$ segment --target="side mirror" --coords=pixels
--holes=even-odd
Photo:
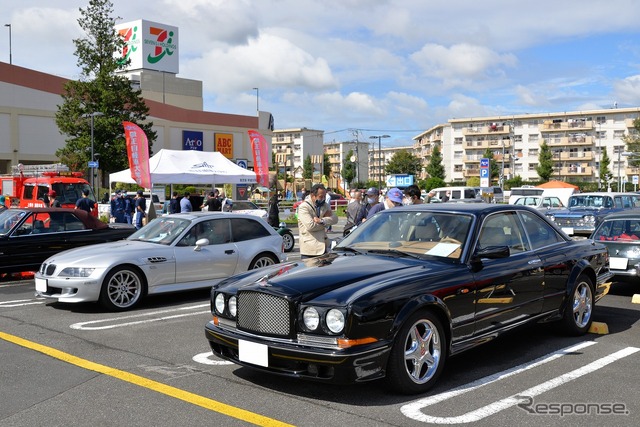
[[[505,245],[506,246],[491,246],[484,248],[480,248],[476,251],[474,255],[474,259],[478,260],[482,258],[492,259],[496,259],[505,258],[510,256],[510,251],[509,247]]]
[[[205,246],[209,245],[209,240],[205,238],[203,238],[196,241],[196,245],[194,249],[194,251],[200,251],[203,246]]]

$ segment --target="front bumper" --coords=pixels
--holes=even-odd
[[[378,379],[384,377],[391,344],[387,342],[357,346],[347,349],[331,348],[300,343],[293,340],[277,339],[247,333],[226,325],[220,326],[210,321],[205,325],[205,335],[214,354],[221,358],[243,366],[278,375],[339,384],[347,384]],[[263,357],[259,360],[255,353],[262,353]],[[246,354],[244,349],[250,349],[251,354]]]
[[[35,274],[36,295],[45,298],[56,299],[60,302],[76,303],[79,302],[93,302],[99,300],[102,280],[101,276],[93,279],[94,275],[88,278],[61,278],[46,276],[39,273]]]

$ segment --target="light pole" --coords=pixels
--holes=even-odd
[[[12,63],[12,29],[11,24],[4,24],[6,25],[4,26],[9,28],[9,54],[10,66]]]
[[[382,166],[381,145],[381,139],[384,138],[389,138],[390,136],[385,134],[385,135],[370,136],[370,139],[378,139],[378,187],[379,193],[381,193],[381,189],[382,185],[381,186],[382,170]]]
[[[252,89],[256,91],[256,108],[257,114],[259,117],[259,88],[257,87],[255,87]]]
[[[94,117],[101,116],[105,114],[101,112],[94,112],[92,113],[86,113],[81,116],[84,118],[90,117],[91,139],[91,163],[90,167],[91,173],[91,183],[92,191],[94,191],[95,184],[94,181],[94,163],[95,159],[94,150]]]

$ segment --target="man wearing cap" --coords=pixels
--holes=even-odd
[[[394,187],[387,191],[384,201],[373,206],[369,211],[367,215],[367,220],[381,210],[388,209],[395,207],[402,206],[403,204],[403,193],[399,189]]]
[[[134,199],[135,212],[134,217],[134,225],[136,229],[142,228],[143,224],[143,219],[146,215],[146,201],[143,190],[138,190],[136,195]]]
[[[357,225],[365,221],[367,217],[368,213],[372,207],[379,203],[379,190],[375,187],[370,187],[366,192],[366,202],[363,207],[358,213],[355,219],[355,224]]]
[[[122,191],[119,189],[115,191],[115,195],[112,199],[110,205],[111,203],[111,209],[110,214],[113,219],[112,223],[113,222],[120,223],[125,223],[124,208],[124,202],[122,198]]]

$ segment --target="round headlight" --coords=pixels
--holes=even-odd
[[[553,215],[547,215],[547,217],[550,221],[554,221],[555,223],[555,216]]]
[[[230,313],[232,317],[236,317],[237,311],[237,300],[236,296],[233,296],[229,299],[228,303],[229,313]]]
[[[585,222],[590,223],[594,223],[595,221],[595,216],[591,215],[587,215],[583,218]]]
[[[220,293],[218,293],[215,298],[214,302],[216,311],[221,314],[224,313],[225,303],[225,299],[224,294]]]
[[[342,331],[345,325],[345,321],[344,314],[340,310],[336,309],[332,309],[327,312],[326,317],[326,323],[329,330],[334,333],[338,333]]]
[[[303,315],[303,320],[306,328],[310,330],[317,330],[319,323],[319,315],[317,310],[312,307],[308,307],[310,308],[305,309]]]

